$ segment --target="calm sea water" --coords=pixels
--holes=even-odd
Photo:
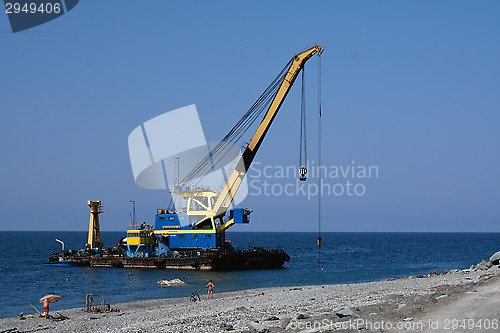
[[[86,242],[87,232],[4,232],[0,246],[0,290],[2,297],[0,317],[5,317],[34,312],[28,304],[38,305],[38,299],[45,294],[54,293],[62,296],[62,300],[52,305],[51,310],[56,310],[83,306],[85,293],[104,293],[111,304],[127,301],[156,298],[186,297],[196,290],[204,292],[207,281],[212,279],[216,287],[215,292],[233,291],[261,287],[366,282],[385,278],[421,274],[426,274],[431,271],[441,272],[446,269],[463,269],[489,257],[500,249],[500,233],[324,233],[321,254],[321,270],[319,267],[315,233],[228,233],[228,237],[236,247],[245,248],[249,246],[280,247],[290,254],[291,260],[283,269],[225,272],[186,271],[146,269],[124,269],[80,267],[51,267],[43,265],[51,253],[60,250],[60,244],[55,242],[55,237],[65,241],[67,249],[80,249]],[[189,283],[188,287],[157,287],[156,282],[161,279],[172,279],[177,277]],[[125,234],[121,232],[103,232],[102,237],[106,246],[113,246]]]

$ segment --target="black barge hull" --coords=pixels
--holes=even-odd
[[[52,266],[108,267],[109,268],[141,268],[166,269],[218,270],[269,269],[282,268],[285,262],[289,262],[290,258],[288,254],[282,250],[253,249],[246,251],[224,252],[203,252],[193,251],[185,253],[176,253],[177,256],[144,258],[131,258],[121,255],[80,255],[68,257],[66,253],[65,257],[60,253],[56,253],[44,264]],[[71,263],[71,265],[64,265],[65,262]]]

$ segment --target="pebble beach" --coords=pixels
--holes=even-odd
[[[56,317],[60,314],[68,319],[58,321],[36,317],[23,319],[19,317],[0,319],[0,333],[41,332],[170,332],[301,332],[375,332],[400,331],[439,332],[445,330],[446,320],[470,319],[471,315],[463,314],[464,318],[448,318],[428,319],[445,308],[459,309],[458,304],[470,295],[478,296],[482,293],[497,293],[484,297],[478,305],[484,306],[484,312],[476,311],[477,320],[488,321],[488,328],[471,330],[464,327],[464,332],[498,332],[498,321],[500,317],[500,305],[491,303],[500,300],[500,266],[485,262],[465,270],[454,270],[441,273],[384,280],[370,283],[268,288],[216,294],[209,301],[204,293],[200,301],[192,302],[189,298],[161,299],[112,304],[113,312],[86,312],[79,308],[51,312]],[[461,328],[457,327],[453,332],[459,332]],[[465,306],[466,311],[471,306]]]

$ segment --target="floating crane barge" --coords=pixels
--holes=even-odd
[[[250,222],[251,211],[246,208],[230,208],[234,197],[240,186],[277,113],[295,80],[308,59],[323,52],[323,46],[315,45],[292,58],[273,85],[273,95],[266,112],[249,144],[245,148],[225,185],[219,193],[213,189],[185,184],[176,185],[171,191],[172,195],[178,196],[187,202],[186,208],[173,212],[166,209],[157,209],[154,225],[150,226],[144,225],[127,230],[127,236],[112,248],[104,249],[100,234],[99,214],[103,212],[101,201],[88,201],[90,216],[88,240],[85,249],[65,251],[64,244],[61,252],[54,253],[45,264],[57,266],[81,266],[104,267],[214,270],[280,268],[290,260],[289,254],[280,249],[250,248],[244,251],[236,250],[226,238],[226,230],[235,224],[245,224]]]

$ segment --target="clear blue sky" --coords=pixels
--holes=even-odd
[[[292,55],[315,43],[327,46],[323,56],[323,161],[325,166],[372,165],[378,167],[378,178],[353,180],[366,186],[364,196],[323,196],[323,231],[500,231],[500,1],[262,1],[258,2],[112,1],[84,0],[65,16],[35,28],[15,34],[11,33],[6,14],[0,13],[0,115],[1,226],[8,230],[87,230],[88,219],[87,199],[102,200],[106,211],[102,218],[102,230],[124,230],[129,223],[130,201],[135,194],[139,219],[152,221],[156,209],[169,204],[166,192],[140,189],[134,183],[128,155],[127,140],[130,131],[145,121],[170,110],[195,103],[208,140],[219,140],[250,106]],[[253,210],[251,225],[233,228],[240,231],[317,231],[317,201],[299,196],[249,196],[243,204]],[[298,165],[300,85],[296,83],[255,159],[263,166]],[[316,160],[316,58],[308,62],[309,156]],[[279,184],[295,182],[295,178],[275,180]],[[346,179],[327,179],[332,184]]]

